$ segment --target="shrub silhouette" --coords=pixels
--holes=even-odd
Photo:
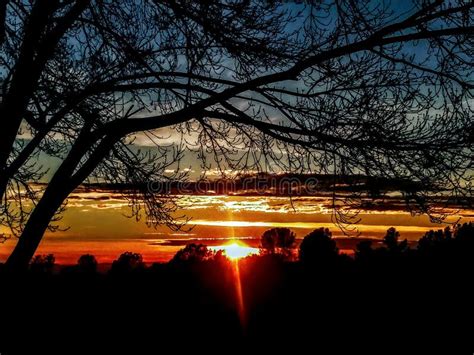
[[[79,272],[89,273],[93,273],[97,272],[97,266],[98,264],[96,259],[94,255],[88,254],[86,254],[79,257],[77,264],[77,268]]]
[[[295,243],[296,237],[294,233],[290,229],[286,228],[273,228],[265,231],[261,237],[261,248],[264,253],[271,254],[279,254],[286,258],[291,258],[296,245]]]
[[[301,262],[308,264],[321,264],[333,262],[338,257],[339,253],[336,243],[332,238],[331,232],[326,228],[319,228],[307,235],[302,242],[299,249],[299,258]]]
[[[117,260],[113,261],[111,271],[113,273],[128,273],[134,271],[139,271],[145,268],[143,261],[142,255],[138,253],[128,252],[124,252],[126,253],[121,254]]]
[[[32,272],[43,273],[52,273],[55,263],[55,258],[53,254],[48,254],[46,255],[35,255],[32,260],[30,264],[30,269]]]

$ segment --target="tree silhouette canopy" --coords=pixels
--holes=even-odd
[[[209,249],[205,244],[198,244],[192,243],[187,245],[182,249],[177,252],[170,262],[175,264],[186,263],[197,263],[205,261],[214,259],[218,255],[222,254]]]
[[[326,0],[297,5],[284,1],[241,1],[129,0],[117,1],[83,0],[4,0],[0,6],[0,74],[1,96],[0,170],[1,222],[20,238],[7,263],[14,268],[26,268],[48,226],[52,230],[69,194],[86,180],[127,184],[132,215],[138,218],[144,213],[150,225],[164,224],[178,229],[184,221],[172,217],[176,207],[172,200],[146,188],[146,181],[183,178],[177,168],[186,148],[196,152],[204,169],[215,167],[222,170],[315,172],[346,176],[354,174],[398,180],[409,210],[443,218],[433,207],[438,202],[467,202],[472,198],[473,124],[473,2],[460,0],[406,1],[402,9],[397,2]],[[41,164],[44,156],[54,157],[60,166],[50,171]],[[134,139],[147,139],[155,145],[153,149],[138,149]],[[335,218],[344,222],[347,217],[335,197]],[[363,197],[357,194],[349,199],[357,205]],[[177,173],[173,176],[164,174],[171,166]]]
[[[299,258],[301,262],[308,264],[329,264],[335,261],[338,256],[339,252],[334,239],[332,239],[332,233],[326,228],[319,228],[308,234],[303,240],[300,245],[299,252]]]
[[[80,272],[87,273],[91,274],[96,272],[98,263],[94,255],[89,254],[85,254],[80,256],[77,262],[77,267]]]
[[[124,274],[143,269],[145,266],[142,255],[138,253],[128,252],[124,252],[126,253],[121,254],[118,259],[113,261],[111,269],[111,273]]]
[[[266,253],[273,254],[277,254],[282,256],[286,258],[292,258],[293,251],[296,247],[296,237],[295,233],[288,228],[271,228],[273,229],[266,230],[261,237],[261,249]]]

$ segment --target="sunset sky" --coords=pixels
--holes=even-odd
[[[194,196],[188,195],[179,197],[177,216],[186,215],[192,219],[182,231],[174,232],[164,226],[155,229],[147,227],[144,220],[136,222],[134,218],[124,217],[129,214],[128,203],[119,193],[98,190],[91,192],[76,192],[70,196],[67,210],[60,224],[64,228],[70,229],[47,233],[38,251],[39,254],[54,253],[58,263],[75,263],[80,255],[87,253],[95,254],[100,262],[109,263],[126,251],[140,252],[146,262],[167,261],[180,249],[189,243],[196,242],[214,246],[223,245],[234,239],[241,239],[241,243],[253,247],[258,247],[260,237],[264,231],[273,227],[287,227],[292,229],[299,239],[318,227],[329,227],[336,238],[345,237],[340,229],[331,222],[331,200],[327,197],[298,197],[291,200],[287,197],[255,196]],[[363,212],[360,216],[362,220],[356,225],[361,237],[381,238],[389,227],[395,226],[403,238],[414,241],[420,238],[426,230],[444,228],[444,225],[431,223],[426,215],[413,217],[401,207],[392,210],[380,211],[375,210]],[[465,210],[457,212],[453,210],[453,215],[448,218],[447,222],[456,222],[460,217],[462,222],[474,221],[474,211]],[[0,246],[0,258],[4,261],[16,241],[12,239]]]
[[[68,197],[67,210],[59,224],[61,228],[55,234],[47,231],[37,253],[54,253],[59,263],[74,263],[81,254],[92,253],[102,262],[109,262],[125,251],[141,252],[146,261],[166,261],[180,248],[191,241],[198,240],[210,245],[217,245],[241,238],[249,247],[256,247],[264,230],[274,227],[287,227],[292,229],[300,239],[316,228],[329,227],[336,238],[346,237],[331,218],[333,213],[329,196],[298,197],[290,201],[287,197],[265,196],[185,195],[177,196],[178,209],[174,217],[189,216],[190,222],[180,231],[174,232],[162,225],[155,229],[147,227],[144,220],[123,217],[129,214],[128,201],[119,193],[98,190],[86,192],[78,189]],[[178,130],[174,124],[158,129],[136,130],[124,139],[131,151],[154,152],[165,150],[168,155],[178,146],[186,152],[178,162],[165,167],[163,174],[186,173],[191,180],[203,177],[215,178],[222,172],[218,168],[231,175],[239,173],[238,169],[227,171],[226,160],[215,150],[204,149],[201,158],[209,157],[207,162],[197,159],[199,149],[204,146],[200,131],[191,128],[199,123],[189,121],[187,130]],[[444,225],[433,224],[426,215],[414,216],[405,211],[403,203],[397,203],[386,208],[361,211],[359,223],[349,237],[381,238],[389,227],[395,226],[404,238],[415,241],[430,229],[444,228]],[[349,111],[347,125],[334,122],[336,137],[351,141],[354,137],[364,137],[367,112],[357,113],[363,94],[356,94],[353,102],[354,112]],[[414,62],[420,61],[430,69],[437,65],[435,56],[426,54],[429,41],[409,42],[403,44],[400,55],[413,57]],[[34,182],[47,184],[63,160],[41,151],[35,165],[46,174]],[[383,3],[389,19],[408,17],[419,10],[410,0]],[[319,147],[316,160],[302,167],[312,172],[332,174],[338,163],[327,160],[325,147]],[[387,126],[388,136],[392,134],[392,123],[386,112],[397,112],[397,104],[385,97],[386,102],[374,102],[373,113],[386,110],[379,122]],[[279,163],[291,160],[289,150],[269,159],[264,154],[255,159],[253,168],[263,160],[265,170],[278,172]],[[294,90],[294,93],[307,91],[311,85],[302,75],[296,79],[275,83],[277,90]],[[265,118],[271,123],[287,122],[286,109],[267,103],[262,106]],[[256,91],[248,95],[226,98],[227,104],[245,112],[256,102]],[[165,99],[162,107],[152,100],[136,113],[138,120],[166,113]],[[474,219],[474,211],[452,209],[446,222],[466,222]],[[221,80],[235,78],[234,64],[231,57],[223,57]],[[331,32],[337,22],[336,8],[329,7],[321,33]],[[328,70],[329,81],[325,82],[322,68],[320,95],[328,90],[340,90],[340,84]],[[290,21],[281,29],[283,38],[298,29],[304,33],[307,29],[304,21]],[[35,130],[27,129],[30,124],[23,120],[16,142],[29,142],[34,135]],[[289,2],[281,7],[293,14],[309,11],[302,2]],[[408,104],[401,117],[413,119],[413,126],[417,126],[417,104]],[[5,260],[17,240],[12,238],[0,246],[0,260]],[[364,88],[366,80],[379,80],[376,72],[346,77],[349,82],[359,77]],[[184,73],[190,59],[178,52],[175,69]],[[230,156],[236,159],[246,148],[246,140],[239,140],[241,146],[225,146],[231,151]],[[425,113],[434,116],[445,108],[430,105]],[[325,126],[318,118],[310,128],[325,133]],[[353,167],[352,173],[362,175],[364,166],[360,155],[361,163]],[[295,106],[298,95],[290,95],[284,100],[286,104]],[[78,36],[69,38],[69,43],[73,49],[79,44]],[[385,154],[367,150],[376,161]],[[344,176],[348,159],[336,171]],[[359,70],[361,63],[356,62],[345,71]],[[267,64],[259,70],[266,73],[274,70]],[[231,136],[240,125],[236,124],[234,128],[222,134]],[[423,94],[429,85],[419,84],[418,91]],[[381,7],[374,2],[369,12],[374,13]],[[53,140],[65,139],[60,134],[52,133]],[[0,233],[9,234],[8,228],[1,226]],[[403,165],[409,165],[405,170],[409,171],[416,159]],[[343,105],[340,113],[344,119],[347,110]],[[462,101],[459,106],[469,106],[472,102]],[[342,59],[334,68],[344,68]],[[333,112],[329,113],[324,119],[332,120]],[[182,85],[183,79],[179,76],[175,82]],[[350,159],[353,151],[348,148],[346,153]],[[437,28],[441,20],[436,20],[432,26]],[[104,182],[98,178],[86,182]],[[393,66],[394,73],[403,67]],[[218,134],[215,142],[223,142]],[[367,93],[367,102],[374,98]],[[409,81],[416,82],[416,74]],[[218,60],[214,53],[210,58]],[[374,132],[373,139],[379,136]]]
[[[64,342],[88,354],[101,347],[143,355],[169,347],[192,353],[230,350],[244,354],[260,347],[270,353],[287,347],[296,353],[350,347],[350,351],[391,348],[410,349],[450,348],[450,355],[463,348],[474,355],[471,324],[474,314],[472,285],[474,261],[474,0],[0,0],[0,281],[4,306],[0,323],[0,354],[65,354]]]

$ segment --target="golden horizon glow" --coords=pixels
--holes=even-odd
[[[212,248],[229,245],[242,240],[241,247],[256,246],[261,235],[268,229],[278,227],[291,228],[300,240],[313,230],[322,227],[328,227],[332,230],[334,239],[343,239],[346,250],[353,250],[358,242],[358,238],[348,238],[331,221],[323,209],[329,202],[325,196],[298,198],[290,203],[289,198],[268,196],[197,196],[189,195],[179,196],[177,202],[180,210],[176,212],[177,216],[185,215],[192,219],[187,223],[192,229],[192,233],[183,231],[179,234],[171,231],[164,225],[160,225],[151,231],[145,223],[136,223],[136,219],[123,217],[129,214],[127,201],[119,194],[104,190],[84,191],[73,192],[69,198],[68,208],[63,215],[63,219],[58,222],[59,230],[54,233],[47,231],[36,254],[55,254],[57,264],[66,265],[75,265],[80,256],[87,253],[95,255],[100,264],[110,264],[124,252],[129,251],[140,253],[146,263],[167,262],[188,243],[206,244]],[[388,228],[395,227],[400,234],[411,242],[417,242],[428,230],[437,230],[443,227],[432,221],[425,215],[412,216],[395,203],[391,210],[366,211],[361,213],[361,221],[356,225],[362,237],[382,240]],[[453,215],[448,216],[447,223],[474,222],[474,209],[464,209]],[[17,241],[13,236],[0,245],[0,262],[6,261]],[[252,253],[258,253],[258,249],[247,249],[248,253],[232,246],[230,254],[236,249],[237,259]],[[0,226],[0,233],[11,237],[11,231],[5,226]],[[245,241],[239,238],[250,239]]]
[[[211,247],[210,248],[217,251],[222,250],[225,256],[232,260],[237,260],[258,253],[258,248],[250,247],[240,242],[236,241],[233,241],[228,244],[223,245],[219,246]]]

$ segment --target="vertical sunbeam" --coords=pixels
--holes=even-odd
[[[242,288],[242,284],[239,265],[239,260],[233,260],[233,272],[235,288],[236,295],[237,307],[238,312],[240,321],[243,331],[245,331],[246,325],[246,317],[245,306]]]
[[[241,326],[243,331],[245,332],[246,322],[245,309],[242,288],[242,284],[240,275],[239,260],[238,258],[231,260],[233,266],[233,273],[237,305],[237,309]],[[228,211],[228,220],[231,221],[233,220],[233,215],[232,211]],[[231,235],[232,241],[235,237],[235,231],[233,227],[231,229]]]
[[[235,293],[237,305],[237,310],[242,329],[245,329],[245,314],[244,303],[243,299],[241,278],[240,277],[239,260],[230,258],[231,259],[234,282],[235,288]],[[228,221],[233,221],[233,215],[232,211],[228,210],[227,217]],[[233,227],[230,228],[231,234],[231,240],[235,239],[235,232]]]

